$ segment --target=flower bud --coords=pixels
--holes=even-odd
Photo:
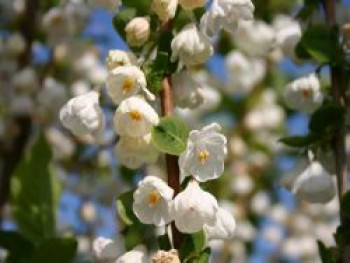
[[[199,185],[196,181],[191,181],[183,192],[179,193],[175,198],[173,202],[173,208],[172,212],[175,222],[176,227],[183,233],[195,233],[203,229],[205,224],[209,225],[213,225],[215,223],[218,206],[217,199],[209,193],[202,190]]]
[[[132,250],[126,253],[120,257],[114,262],[117,263],[146,263],[147,261],[146,254],[141,247],[137,247]]]
[[[86,135],[91,134],[89,135],[98,136],[102,132],[104,124],[104,117],[101,109],[99,106],[99,95],[96,91],[92,91],[86,94],[81,95],[68,101],[68,103],[61,109],[60,114],[60,119],[63,125],[68,129],[74,134],[78,136]]]
[[[129,66],[133,65],[136,66],[137,64],[137,59],[133,53],[131,52],[127,52],[120,50],[110,50],[106,59],[106,63],[109,71],[121,66]]]
[[[93,252],[93,255],[97,262],[111,262],[115,260],[118,256],[118,247],[116,243],[113,240],[101,237],[98,237],[98,238],[94,240],[92,248]]]
[[[175,15],[177,8],[178,4],[178,0],[153,0],[151,5],[151,9],[157,14],[160,20],[164,22],[175,17]]]
[[[152,257],[151,262],[154,263],[180,263],[179,254],[178,256],[178,251],[174,249],[173,249],[169,251],[163,251],[161,250],[159,251]]]
[[[221,208],[219,208],[216,214],[216,220],[214,224],[210,225],[206,225],[205,224],[204,229],[208,237],[208,239],[231,239],[233,236],[236,225],[235,221],[232,214]]]
[[[133,19],[126,25],[126,26],[125,30],[127,43],[131,46],[141,46],[145,44],[148,40],[150,36],[150,27],[149,18],[147,17],[137,17]]]
[[[202,64],[206,62],[209,57],[213,54],[213,48],[211,44],[207,38],[200,32],[198,30],[195,24],[189,24],[182,29],[174,38],[171,44],[172,52],[172,56],[171,58],[173,62],[179,57],[180,62],[187,66],[192,66]]]
[[[179,0],[179,4],[181,5],[183,9],[188,10],[192,10],[196,8],[203,7],[205,6],[206,2],[206,0]]]

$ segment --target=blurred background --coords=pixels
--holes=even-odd
[[[98,236],[113,238],[119,242],[121,250],[132,247],[141,240],[148,240],[149,248],[153,247],[153,229],[129,229],[117,220],[115,200],[117,196],[136,185],[145,173],[164,176],[164,165],[162,161],[135,171],[120,165],[114,151],[117,138],[112,126],[112,119],[115,108],[107,96],[102,97],[103,110],[106,116],[106,129],[101,140],[96,144],[88,138],[74,136],[62,127],[58,120],[59,109],[70,97],[83,94],[96,87],[104,86],[107,74],[105,59],[110,49],[128,50],[127,46],[115,31],[113,24],[114,13],[94,3],[103,1],[63,0],[32,0],[33,10],[26,10],[25,0],[0,0],[0,179],[1,230],[18,230],[16,206],[18,201],[10,202],[9,196],[17,193],[16,184],[8,175],[15,172],[18,165],[31,159],[31,166],[27,166],[29,193],[46,186],[41,171],[50,169],[52,184],[58,185],[56,230],[59,236],[76,236],[78,243],[78,255],[75,262],[91,262],[91,242]],[[288,110],[283,100],[283,88],[291,80],[315,71],[317,66],[285,56],[277,46],[257,63],[257,68],[247,76],[250,81],[246,86],[237,88],[235,66],[230,61],[231,52],[240,52],[241,46],[230,34],[224,32],[215,38],[216,53],[203,68],[195,68],[191,74],[204,90],[206,103],[194,110],[176,108],[176,113],[187,121],[193,129],[215,121],[221,124],[229,140],[229,150],[225,173],[220,179],[205,186],[220,199],[221,205],[232,211],[237,223],[235,239],[225,242],[213,242],[213,262],[319,262],[316,238],[328,245],[334,244],[333,234],[338,224],[338,202],[334,200],[326,205],[312,205],[297,201],[290,192],[280,187],[279,178],[289,172],[304,153],[292,151],[278,142],[279,138],[288,135],[303,135],[308,133],[308,116]],[[303,1],[289,0],[255,0],[255,19],[263,22],[274,40],[278,32],[276,19],[281,16],[296,17],[303,6]],[[339,1],[338,17],[340,25],[350,21],[350,0]],[[322,11],[315,11],[310,21],[300,20],[302,26],[324,20]],[[37,150],[40,154],[35,158],[27,148],[42,137]],[[329,85],[328,68],[324,67],[320,73],[323,85]],[[6,251],[0,249],[0,261],[5,258]]]

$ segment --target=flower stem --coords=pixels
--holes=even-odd
[[[180,181],[178,161],[178,157],[172,155],[166,154],[165,159],[166,157],[166,163],[168,178],[168,184],[174,191],[174,197],[180,192]],[[174,106],[174,101],[173,92],[171,84],[170,77],[169,76],[165,76],[162,83],[161,100],[162,116],[171,116],[173,112]],[[176,249],[179,249],[181,242],[181,234],[178,230],[173,222],[171,225],[173,241],[173,244]]]

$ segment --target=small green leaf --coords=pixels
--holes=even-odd
[[[181,246],[179,250],[181,262],[191,262],[192,259],[196,258],[198,259],[204,246],[205,246],[206,238],[204,231],[202,231],[192,234],[186,234],[182,235],[182,241]]]
[[[32,254],[35,248],[33,243],[32,243],[22,235],[20,233],[12,231],[0,231],[0,247],[8,251],[8,262],[23,262],[23,258],[25,260],[29,258]]]
[[[211,250],[208,246],[208,248],[206,248],[202,251],[198,260],[197,263],[209,263],[210,256],[211,252]]]
[[[304,6],[300,11],[297,16],[297,18],[304,20],[309,19],[312,14],[318,7],[319,3],[319,0],[305,0],[304,2]]]
[[[158,236],[158,245],[160,250],[168,251],[172,249],[171,244],[169,238],[167,234],[163,234],[165,235]]]
[[[336,260],[333,259],[333,255],[331,249],[327,248],[321,241],[317,241],[319,252],[322,263],[336,263]]]
[[[186,149],[188,134],[189,136],[189,130],[187,126],[184,122],[177,118],[173,117],[165,117],[161,119],[161,120],[158,126],[155,126],[152,131],[152,140],[157,149],[165,153],[173,155],[179,155]]]
[[[320,63],[332,63],[338,61],[338,56],[337,49],[338,51],[337,35],[334,30],[324,25],[311,25],[307,30],[302,37],[300,44],[301,46],[296,48],[300,53],[302,49],[304,54],[306,52]]]
[[[138,16],[147,15],[149,12],[151,0],[123,0],[123,6],[125,7],[134,8],[137,12],[137,14]]]
[[[131,225],[135,223],[140,222],[139,221],[135,215],[132,208],[133,206],[133,191],[129,191],[121,195],[117,198],[117,211],[120,218],[126,225]]]
[[[341,213],[345,216],[350,219],[350,191],[349,191],[342,197],[341,206]]]
[[[320,137],[313,134],[307,134],[309,135],[301,136],[294,136],[281,138],[279,141],[288,146],[293,147],[301,148],[302,147],[309,147],[314,144],[318,142],[320,139]]]
[[[324,134],[328,132],[331,132],[339,128],[342,123],[343,123],[345,115],[345,112],[343,108],[333,105],[327,105],[320,108],[312,114],[309,124],[309,127],[310,131],[316,134]]]
[[[31,263],[68,263],[73,262],[76,254],[77,248],[77,241],[72,238],[50,238],[52,239],[45,240],[37,249],[32,256],[28,262]]]
[[[14,218],[21,233],[27,238],[36,243],[40,242],[55,235],[56,224],[56,209],[58,204],[59,188],[59,184],[52,172],[51,165],[51,151],[43,135],[41,135],[19,165],[15,172],[11,182],[11,197],[12,211]]]

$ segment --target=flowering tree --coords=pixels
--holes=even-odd
[[[96,262],[247,262],[249,253],[258,247],[258,230],[262,232],[262,239],[277,247],[262,261],[299,259],[306,263],[321,257],[322,262],[347,262],[349,258],[349,199],[347,179],[347,91],[349,84],[349,26],[346,15],[336,14],[337,2],[332,0],[307,0],[299,7],[294,1],[206,0],[120,0],[60,1],[17,0],[0,2],[5,28],[0,51],[2,60],[0,69],[2,85],[1,112],[1,166],[0,197],[1,219],[14,221],[18,231],[0,231],[0,244],[6,251],[6,262],[66,262],[83,262],[76,238],[57,234],[56,215],[60,186],[71,187],[69,176],[78,172],[82,183],[86,173],[114,173],[117,159],[118,171],[117,181],[105,180],[103,184],[104,195],[99,197],[109,205],[115,194],[120,233],[114,240],[89,234],[92,242],[91,255]],[[105,64],[101,62],[95,44],[79,36],[85,27],[89,16],[98,5],[114,13],[113,24],[116,32],[128,46],[128,50],[113,49],[108,52]],[[308,120],[308,134],[286,136],[285,122],[294,117],[298,111]],[[288,219],[288,209],[281,205],[277,183],[291,192],[301,204]],[[310,65],[309,71],[294,79],[281,71],[281,63],[288,59],[289,63]],[[279,179],[281,157],[290,159],[290,155],[297,159],[295,166]],[[101,183],[94,181],[85,187],[78,185],[74,190],[87,199]],[[87,202],[81,208],[84,221],[95,221],[94,208]],[[217,63],[210,73],[205,66],[213,57],[225,59],[223,65]],[[47,59],[37,59],[42,52],[47,54]],[[283,13],[296,13],[294,18]]]

